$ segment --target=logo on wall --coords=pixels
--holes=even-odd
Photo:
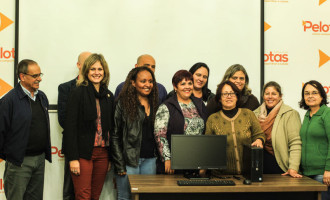
[[[319,67],[320,67],[327,63],[330,59],[330,57],[322,51],[320,49],[319,51]]]
[[[269,53],[265,53],[264,56],[264,61],[265,65],[288,65],[289,58],[288,53],[289,52],[283,51],[270,51]]]
[[[59,147],[53,146],[51,148],[52,151],[51,154],[56,155],[61,159],[63,160],[64,156],[65,155],[61,153],[61,149],[57,148]]]
[[[314,35],[330,35],[330,24],[327,24],[322,21],[318,22],[319,23],[314,23],[310,21],[304,21],[303,19],[302,24],[304,28],[304,32],[311,32],[313,36]]]
[[[4,81],[0,78],[0,97],[1,97],[12,89],[13,87]]]
[[[0,12],[0,31],[1,31],[13,23],[14,22]]]
[[[319,0],[319,5],[320,5],[327,1],[328,0]]]
[[[0,179],[0,193],[4,193],[4,184],[3,179]]]
[[[12,48],[10,51],[8,48],[8,50],[3,47],[0,47],[0,62],[13,62],[15,57],[15,48]]]
[[[265,32],[272,27],[268,24],[269,23],[264,22],[264,32]]]

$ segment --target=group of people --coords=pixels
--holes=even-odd
[[[107,171],[114,167],[118,199],[131,199],[128,174],[185,173],[197,173],[193,171],[175,171],[171,169],[171,134],[192,135],[227,135],[227,170],[211,170],[214,176],[225,174],[242,175],[243,145],[250,145],[264,148],[264,173],[288,175],[297,178],[304,175],[330,186],[330,109],[327,105],[327,96],[321,84],[313,80],[303,85],[299,106],[307,111],[302,124],[298,112],[283,103],[281,86],[273,81],[266,83],[262,90],[263,100],[261,106],[249,87],[249,76],[242,65],[237,64],[229,66],[214,95],[208,87],[209,67],[204,63],[197,63],[188,70],[178,70],[172,78],[173,91],[167,93],[165,87],[156,81],[155,74],[156,62],[151,55],[143,55],[138,58],[135,67],[128,74],[125,81],[118,86],[114,95],[108,88],[110,75],[108,64],[102,55],[88,52],[84,52],[79,55],[77,65],[80,74],[71,81],[61,84],[58,88],[58,115],[59,123],[63,128],[63,144],[62,151],[65,156],[65,170],[63,190],[63,199],[99,199]],[[47,96],[38,88],[42,75],[40,68],[36,62],[31,60],[22,60],[18,65],[17,75],[20,80],[19,84],[1,99],[0,106],[0,161],[6,160],[4,176],[4,188],[7,199],[42,199],[45,158],[51,162],[49,121]],[[330,199],[329,191],[321,193],[323,199]],[[201,174],[207,171],[201,170]]]

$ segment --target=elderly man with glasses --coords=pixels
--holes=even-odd
[[[42,74],[39,66],[35,61],[26,59],[21,61],[18,65],[17,70],[17,75],[20,80],[18,84],[1,99],[0,104],[0,162],[6,159],[4,177],[4,190],[7,199],[33,199],[38,200],[43,198],[44,173],[45,167],[45,158],[51,163],[51,152],[50,131],[48,109],[49,103],[45,94],[39,90],[39,84],[42,79]]]

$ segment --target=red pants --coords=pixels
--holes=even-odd
[[[92,155],[91,160],[82,159],[82,158],[79,159],[80,167],[80,175],[78,176],[72,173],[71,174],[73,182],[75,193],[75,200],[98,200],[100,196],[102,190],[106,175],[108,167],[109,161],[108,156],[108,152],[107,148],[98,147],[94,147]]]

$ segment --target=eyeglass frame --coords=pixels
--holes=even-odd
[[[34,74],[32,75],[27,73],[23,73],[23,74],[28,75],[35,79],[39,78],[40,76],[40,78],[45,74],[42,73],[38,74]]]
[[[312,93],[308,93],[310,92],[306,93],[304,91],[304,96],[308,97],[309,96],[317,96],[317,94],[321,94],[317,91],[313,91]]]
[[[238,95],[234,92],[230,93],[221,93],[221,96],[226,98],[230,96],[231,97],[235,96],[233,95],[237,96]]]

